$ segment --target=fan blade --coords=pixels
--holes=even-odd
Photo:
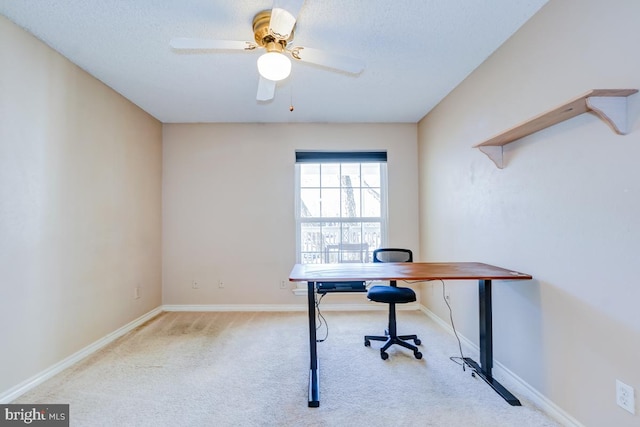
[[[257,47],[254,43],[243,41],[217,40],[204,39],[186,38],[175,38],[170,41],[170,45],[173,49],[182,50],[252,50]]]
[[[276,82],[271,80],[265,79],[264,77],[260,76],[258,87],[257,95],[256,99],[259,101],[267,101],[273,99],[275,94]]]
[[[286,10],[290,12],[295,18],[299,12],[305,0],[274,0],[272,8],[277,8]]]
[[[296,22],[296,18],[302,5],[305,0],[274,0],[269,27],[270,34],[279,39],[284,40],[288,40],[291,36],[292,31]]]
[[[332,54],[316,49],[304,47],[294,47],[289,51],[294,59],[318,65],[353,74],[358,74],[362,72],[364,68],[364,62],[358,59],[348,57],[340,55]]]

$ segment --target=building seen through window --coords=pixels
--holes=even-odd
[[[377,153],[373,158],[367,157],[368,153],[332,153],[335,155],[317,159],[307,154],[303,161],[297,160],[296,171],[297,192],[296,196],[298,248],[298,263],[316,263],[372,262],[372,251],[382,246],[386,240],[386,153]]]

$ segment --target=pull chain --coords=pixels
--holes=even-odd
[[[293,85],[291,85],[290,94],[290,102],[289,111],[292,112],[294,111],[293,100]]]

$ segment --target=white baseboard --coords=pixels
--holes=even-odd
[[[527,397],[537,405],[540,409],[560,423],[565,426],[584,427],[581,423],[546,397],[533,387],[498,361],[494,360],[493,372],[495,377],[505,378],[521,387],[526,391]],[[454,335],[453,329],[449,323],[442,319],[423,305],[420,305],[419,309],[432,320],[451,334]],[[467,338],[462,335],[458,332],[458,336],[463,346],[467,347],[477,355],[479,354],[479,347]]]
[[[275,304],[271,305],[263,304],[181,304],[170,304],[162,306],[163,311],[172,312],[257,312],[266,311],[273,312],[280,311],[285,312],[306,311],[306,305],[292,304]]]
[[[320,307],[322,311],[383,311],[388,312],[389,308],[388,304],[373,302],[366,302],[368,303],[356,304],[330,304],[322,303]],[[408,303],[404,304],[396,305],[396,311],[406,311],[419,310],[420,306],[416,303]]]
[[[68,357],[8,390],[4,392],[0,393],[0,404],[5,404],[9,403],[28,391],[54,376],[64,370],[104,347],[118,338],[158,315],[162,313],[162,307],[158,307],[153,310],[136,319]]]
[[[290,312],[307,311],[307,304],[275,304],[271,305],[267,304],[257,304],[253,305],[239,304],[196,305],[179,305],[166,305],[162,306],[163,311],[174,312],[185,312],[187,311],[200,312]],[[331,304],[321,303],[321,311],[359,311],[388,310],[387,304],[372,303],[368,303],[340,304]],[[396,306],[396,310],[420,310],[419,304],[402,304],[402,306]]]

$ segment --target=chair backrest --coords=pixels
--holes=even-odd
[[[378,248],[373,253],[373,262],[413,262],[412,251],[408,249],[394,248]]]

